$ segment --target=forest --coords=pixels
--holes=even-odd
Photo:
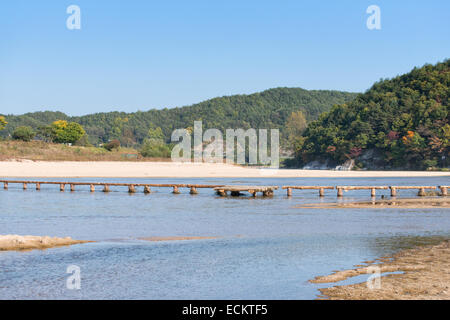
[[[29,113],[21,115],[3,115],[7,123],[4,130],[0,131],[0,137],[6,138],[12,136],[16,127],[29,127],[39,134],[45,131],[47,127],[56,121],[63,120],[81,124],[86,132],[89,143],[96,146],[107,143],[113,140],[118,140],[122,146],[140,148],[151,136],[155,132],[160,132],[159,136],[168,144],[173,130],[183,128],[191,128],[195,120],[203,120],[203,129],[216,128],[224,132],[227,128],[259,128],[263,129],[280,128],[282,144],[287,145],[289,130],[286,125],[293,113],[300,111],[307,122],[317,119],[321,113],[328,111],[336,104],[342,104],[350,101],[356,97],[356,93],[321,90],[306,90],[299,88],[275,88],[258,93],[247,95],[237,95],[220,97],[189,106],[173,108],[155,109],[131,113],[117,112],[98,113],[75,117],[71,117],[61,112],[54,112],[48,111]],[[291,118],[291,125],[295,124]]]
[[[0,115],[0,138],[17,138],[24,141],[30,140],[36,135],[39,140],[67,143],[77,140],[82,145],[104,146],[109,150],[119,146],[138,149],[143,157],[168,157],[170,153],[170,137],[173,130],[182,128],[191,129],[195,121],[203,121],[203,129],[216,128],[223,132],[229,128],[280,129],[281,149],[293,151],[295,156],[284,164],[294,167],[302,167],[314,162],[325,163],[329,169],[350,161],[353,169],[410,169],[429,170],[440,168],[448,168],[450,164],[450,113],[449,107],[450,59],[443,62],[414,69],[408,73],[389,79],[381,79],[363,94],[336,91],[318,90],[309,91],[299,88],[276,88],[249,95],[237,95],[220,97],[189,106],[174,108],[154,109],[132,113],[116,112],[101,113],[72,117],[60,112],[45,111],[18,115]]]
[[[334,106],[331,110],[320,115],[318,120],[311,122],[303,133],[296,140],[296,158],[293,165],[302,166],[312,161],[322,161],[337,165],[353,159],[357,168],[382,168],[423,169],[444,168],[449,167],[450,137],[450,112],[449,108],[450,76],[450,59],[434,65],[427,64],[420,68],[415,68],[409,73],[390,79],[380,80],[364,93],[359,95],[352,101]]]

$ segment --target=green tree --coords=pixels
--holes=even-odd
[[[37,129],[37,136],[41,139],[46,142],[51,142],[53,139],[53,133],[52,126],[48,125],[50,126],[39,126]]]
[[[154,140],[163,141],[164,139],[164,135],[161,128],[159,127],[155,127],[157,128],[150,128],[148,132],[148,137],[150,140]]]
[[[53,141],[57,143],[74,143],[78,140],[85,135],[85,131],[81,125],[75,122],[68,122],[64,120],[58,120],[52,123],[52,127]]]
[[[14,133],[13,131],[12,138],[15,140],[20,140],[28,142],[32,140],[33,140],[36,135],[36,133],[31,127],[27,126],[22,126],[15,128]]]
[[[170,158],[171,155],[171,151],[168,145],[161,141],[160,141],[153,139],[147,139],[140,150],[140,154],[144,157],[159,158]]]

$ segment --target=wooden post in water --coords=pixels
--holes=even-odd
[[[191,186],[190,191],[190,193],[191,195],[198,194],[197,188],[193,186]]]
[[[423,188],[419,188],[418,196],[425,196],[426,194],[425,193],[425,189]]]
[[[373,188],[371,190],[371,197],[376,197],[376,190],[377,189]]]
[[[27,183],[23,183],[23,190],[27,190]]]
[[[320,188],[319,191],[319,197],[324,197],[324,188]]]
[[[287,196],[290,197],[292,196],[292,188],[287,188]]]
[[[129,185],[128,192],[131,193],[135,193],[135,186],[133,185]]]
[[[227,196],[227,194],[225,190],[219,189],[221,190],[217,190],[217,194],[223,197]]]
[[[41,183],[36,183],[36,190],[39,191],[41,189],[40,184]]]
[[[150,186],[146,185],[145,187],[144,185],[144,193],[146,194],[150,194],[151,192]]]
[[[74,184],[70,184],[70,191],[73,192],[75,191],[75,185]]]
[[[178,186],[173,186],[173,194],[180,194],[180,192],[178,188]]]
[[[63,192],[64,192],[65,188],[65,184],[60,184],[60,191]]]
[[[337,188],[337,197],[343,197],[343,188]]]
[[[397,195],[397,190],[396,188],[391,186],[390,188],[391,192],[391,197],[396,197]]]
[[[90,186],[90,192],[95,192],[95,187],[92,183]]]
[[[448,194],[448,187],[446,186],[439,186],[439,187],[441,191],[441,196],[447,196]]]
[[[106,192],[110,192],[109,185],[105,184],[104,187],[103,192],[108,193]]]
[[[8,182],[4,182],[4,189],[7,190],[8,190]]]

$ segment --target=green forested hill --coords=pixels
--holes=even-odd
[[[354,159],[359,167],[372,167],[422,169],[433,167],[446,167],[450,164],[448,160],[450,149],[450,111],[449,107],[450,81],[450,59],[444,62],[413,69],[410,73],[388,80],[383,80],[374,84],[372,88],[349,103],[334,106],[329,112],[321,115],[318,120],[311,123],[297,142],[297,164],[305,164],[313,160],[327,160],[332,163],[339,164],[349,159]]]
[[[0,135],[7,137],[17,126],[30,126],[36,129],[41,126],[47,125],[56,120],[63,120],[74,121],[82,124],[89,136],[90,142],[94,144],[106,142],[112,139],[119,139],[123,145],[130,146],[141,144],[148,135],[149,129],[160,127],[167,141],[174,129],[192,127],[195,120],[202,120],[204,128],[217,128],[221,130],[229,128],[280,128],[282,135],[285,130],[286,121],[292,112],[302,110],[307,120],[316,120],[320,113],[330,110],[333,105],[345,103],[353,99],[357,94],[344,92],[319,90],[310,91],[299,88],[277,88],[249,95],[238,95],[222,97],[209,100],[190,106],[175,108],[131,113],[113,112],[92,114],[79,117],[71,117],[59,112],[44,112],[30,113],[18,116],[7,115],[5,119],[9,122],[4,131],[0,131]]]

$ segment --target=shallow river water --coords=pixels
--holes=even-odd
[[[125,187],[112,187],[112,192],[105,194],[101,192],[90,193],[87,187],[78,187],[76,192],[59,192],[59,186],[44,185],[38,193],[31,184],[26,192],[18,185],[10,185],[8,192],[0,188],[0,234],[47,235],[97,241],[91,243],[51,249],[20,252],[0,252],[0,299],[314,299],[319,294],[318,289],[329,285],[308,283],[311,278],[342,269],[422,243],[436,242],[450,235],[450,209],[435,208],[431,209],[339,209],[295,208],[302,204],[336,201],[336,190],[326,191],[324,199],[319,199],[317,190],[294,190],[292,198],[287,198],[284,190],[277,190],[273,198],[230,197],[226,198],[217,197],[211,189],[199,189],[199,195],[190,195],[187,188],[180,195],[173,195],[170,188],[154,188],[149,196],[139,192],[130,196]],[[449,185],[450,177],[437,178],[313,178],[279,179],[270,178],[236,179],[72,179],[70,181],[160,183],[241,184],[248,185],[391,185]],[[73,264],[80,268],[81,290],[71,290],[66,287],[67,268]],[[169,237],[174,236],[217,237],[212,239],[152,242],[138,239],[142,237]],[[346,192],[343,201],[370,200],[370,190]],[[402,190],[398,197],[416,196],[417,190]],[[389,190],[377,190],[377,197],[389,195]]]

